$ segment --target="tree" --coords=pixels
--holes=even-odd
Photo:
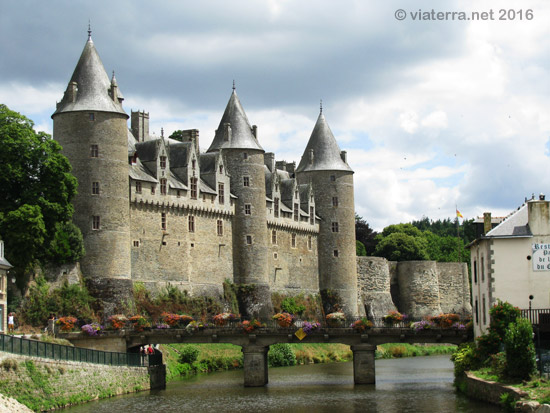
[[[358,240],[356,240],[356,256],[367,256],[366,248],[362,242]]]
[[[355,214],[355,222],[356,240],[361,242],[364,246],[366,251],[365,255],[372,255],[374,252],[377,243],[376,238],[377,232],[373,230],[365,220],[359,215]]]
[[[388,236],[381,236],[377,246],[374,255],[384,257],[391,261],[429,260],[429,256],[427,252],[427,242],[422,236],[417,237],[401,232],[390,233]]]
[[[82,237],[71,230],[69,222],[73,213],[72,199],[76,193],[77,179],[70,173],[71,167],[66,157],[61,154],[61,146],[46,133],[34,131],[34,122],[24,116],[9,109],[6,105],[0,103],[0,235],[5,242],[7,259],[13,264],[20,288],[24,288],[24,281],[20,276],[39,260],[54,260],[65,231],[69,249],[74,249],[73,258],[81,256],[82,247]],[[67,250],[63,254],[67,256]]]

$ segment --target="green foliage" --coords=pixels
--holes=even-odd
[[[401,261],[424,260],[428,260],[429,256],[427,250],[427,241],[421,236],[416,236],[410,235],[404,232],[391,232],[386,236],[382,234],[378,236],[379,241],[375,250],[374,255],[384,257],[391,261]],[[420,231],[412,226],[418,232]],[[411,225],[409,224],[400,224],[403,225]]]
[[[235,314],[239,314],[239,307],[237,297],[237,286],[229,279],[225,279],[223,283],[224,298],[225,302],[229,305],[231,313]]]
[[[454,370],[455,378],[460,378],[464,373],[466,371],[476,368],[479,362],[476,353],[476,346],[472,343],[465,343],[460,345],[456,351],[452,354],[451,359],[454,363]]]
[[[54,237],[49,245],[48,254],[50,261],[57,264],[64,264],[78,261],[85,253],[82,234],[79,228],[71,222],[58,222],[56,226]]]
[[[522,314],[518,308],[507,302],[504,302],[499,299],[495,305],[489,310],[490,316],[490,329],[494,331],[501,339],[504,339],[507,330],[509,325],[515,321]]]
[[[286,312],[290,314],[300,315],[305,311],[306,307],[302,304],[298,305],[294,297],[287,297],[282,300],[281,307],[282,311]]]
[[[361,241],[357,240],[356,241],[356,256],[367,256],[367,252],[365,246]]]
[[[501,348],[503,340],[499,335],[494,329],[489,329],[488,332],[480,336],[476,339],[477,347],[477,355],[480,361],[486,361],[490,356],[499,352]]]
[[[514,412],[515,410],[516,399],[512,393],[505,392],[500,395],[500,403],[502,407],[504,412]]]
[[[532,326],[529,320],[522,318],[517,318],[514,323],[510,323],[504,337],[504,343],[506,354],[506,361],[507,365],[506,370],[509,377],[525,380],[529,379],[530,375],[535,371],[536,365],[536,357],[533,339],[533,333]]]
[[[376,238],[378,243],[373,255],[381,256],[393,261],[422,260],[432,260],[440,262],[469,262],[469,250],[465,249],[464,241],[456,237],[456,227],[454,235],[452,231],[446,232],[441,232],[445,235],[438,235],[430,230],[430,226],[421,221],[423,225],[403,224],[391,225],[385,228]],[[419,226],[424,229],[419,229]]]
[[[76,193],[77,179],[70,174],[71,168],[66,157],[61,154],[61,146],[46,133],[34,131],[34,122],[0,103],[0,189],[0,237],[4,240],[6,247],[6,257],[14,267],[14,271],[18,277],[18,284],[21,289],[26,281],[21,277],[37,260],[49,260],[49,247],[57,231],[56,225],[70,220],[73,213],[72,199]]]
[[[293,366],[297,364],[296,356],[293,351],[291,347],[288,343],[276,343],[278,344],[271,345],[268,354],[268,362],[269,366],[273,367],[288,366]]]
[[[92,308],[95,300],[89,293],[85,286],[76,284],[70,285],[66,282],[59,288],[50,291],[49,285],[43,276],[38,276],[30,287],[28,296],[24,299],[20,314],[22,321],[34,326],[44,326],[47,322],[49,314],[53,313],[59,316],[64,315],[70,315],[84,321],[90,321],[96,318]]]
[[[198,358],[200,352],[199,348],[196,347],[198,346],[190,345],[185,345],[180,351],[179,363],[191,363],[195,362]]]
[[[355,214],[355,224],[356,240],[360,242],[364,245],[366,251],[365,255],[372,255],[375,249],[377,243],[376,238],[377,232],[373,230],[365,220],[359,215]]]
[[[0,367],[6,371],[11,371],[9,370],[17,371],[18,367],[18,364],[16,360],[15,359],[5,358],[5,360],[4,358],[0,364]]]

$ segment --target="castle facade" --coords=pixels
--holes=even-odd
[[[321,111],[299,164],[276,161],[274,154],[265,152],[260,143],[258,128],[251,125],[234,88],[209,148],[202,153],[199,146],[199,131],[195,129],[184,130],[177,139],[151,136],[149,132],[149,114],[142,111],[126,113],[122,105],[124,99],[114,76],[108,77],[90,35],[66,90],[53,115],[53,134],[71,163],[79,184],[73,220],[82,232],[87,253],[80,264],[92,293],[102,296],[107,314],[130,296],[133,282],[140,282],[153,292],[171,284],[192,294],[223,295],[223,280],[254,286],[255,302],[248,315],[268,316],[271,311],[271,291],[293,295],[302,292],[316,294],[326,289],[339,297],[340,306],[349,316],[358,314],[353,172],[347,163],[346,153],[341,151]]]

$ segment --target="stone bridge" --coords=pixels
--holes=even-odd
[[[57,337],[66,338],[76,346],[107,351],[136,351],[140,346],[148,344],[197,343],[228,343],[241,346],[243,354],[244,386],[265,386],[268,381],[268,368],[267,355],[270,345],[278,343],[340,343],[350,345],[353,354],[354,383],[359,384],[375,384],[375,351],[377,345],[387,343],[440,343],[459,344],[472,339],[471,333],[450,329],[434,329],[415,331],[410,328],[390,327],[375,327],[365,332],[361,333],[351,328],[322,328],[312,332],[301,340],[295,334],[297,328],[261,328],[249,333],[244,333],[242,328],[230,327],[218,327],[199,330],[177,329],[156,329],[140,332],[129,330],[105,332],[98,336],[89,336],[82,333],[61,333]]]

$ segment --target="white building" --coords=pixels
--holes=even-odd
[[[510,303],[522,309],[527,309],[531,305],[533,309],[550,308],[550,204],[542,194],[538,200],[532,199],[527,201],[498,225],[490,230],[491,214],[485,214],[488,232],[469,244],[471,253],[472,293],[474,332],[476,337],[486,332],[490,324],[489,310],[499,299]]]

